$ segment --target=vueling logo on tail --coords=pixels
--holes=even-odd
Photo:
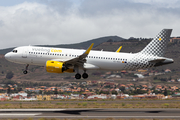
[[[172,31],[172,29],[163,29],[148,45],[139,53],[147,55],[157,56],[161,57],[164,56],[164,52],[166,48],[168,42]]]

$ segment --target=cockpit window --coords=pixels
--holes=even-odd
[[[16,53],[17,53],[17,50],[14,50],[11,52]]]

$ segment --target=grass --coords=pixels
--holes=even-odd
[[[168,101],[163,103],[157,102],[143,102],[145,101],[136,102],[130,101],[132,102],[120,102],[122,101],[116,102],[94,102],[96,101],[88,102],[75,102],[71,101],[73,102],[66,102],[60,103],[62,102],[55,103],[51,102],[45,103],[41,102],[30,104],[26,102],[27,103],[20,102],[22,103],[12,103],[14,104],[8,103],[4,104],[3,102],[0,102],[0,109],[12,109],[16,108],[16,109],[20,108],[24,109],[33,108],[39,109],[37,108],[180,108],[180,101],[176,102],[172,101]]]

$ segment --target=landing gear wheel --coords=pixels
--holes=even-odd
[[[26,74],[28,73],[27,70],[24,70],[23,73]]]
[[[27,71],[29,66],[29,64],[27,64],[25,70],[23,70],[23,73],[26,74],[29,72]]]
[[[81,76],[78,72],[75,76],[76,79],[81,79]]]
[[[88,74],[87,73],[83,73],[82,77],[85,79],[88,78]]]

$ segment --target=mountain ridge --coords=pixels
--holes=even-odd
[[[92,44],[90,43],[94,43],[94,47],[98,46],[99,45],[104,42],[107,42],[108,40],[113,41],[118,41],[127,40],[123,38],[118,36],[105,36],[107,37],[102,37],[90,40],[85,41],[83,42],[70,44],[66,44],[52,45],[32,45],[34,46],[49,47],[65,48],[81,49],[86,49]],[[12,48],[0,49],[0,54],[4,54],[3,55],[15,48],[16,47],[10,47]]]

